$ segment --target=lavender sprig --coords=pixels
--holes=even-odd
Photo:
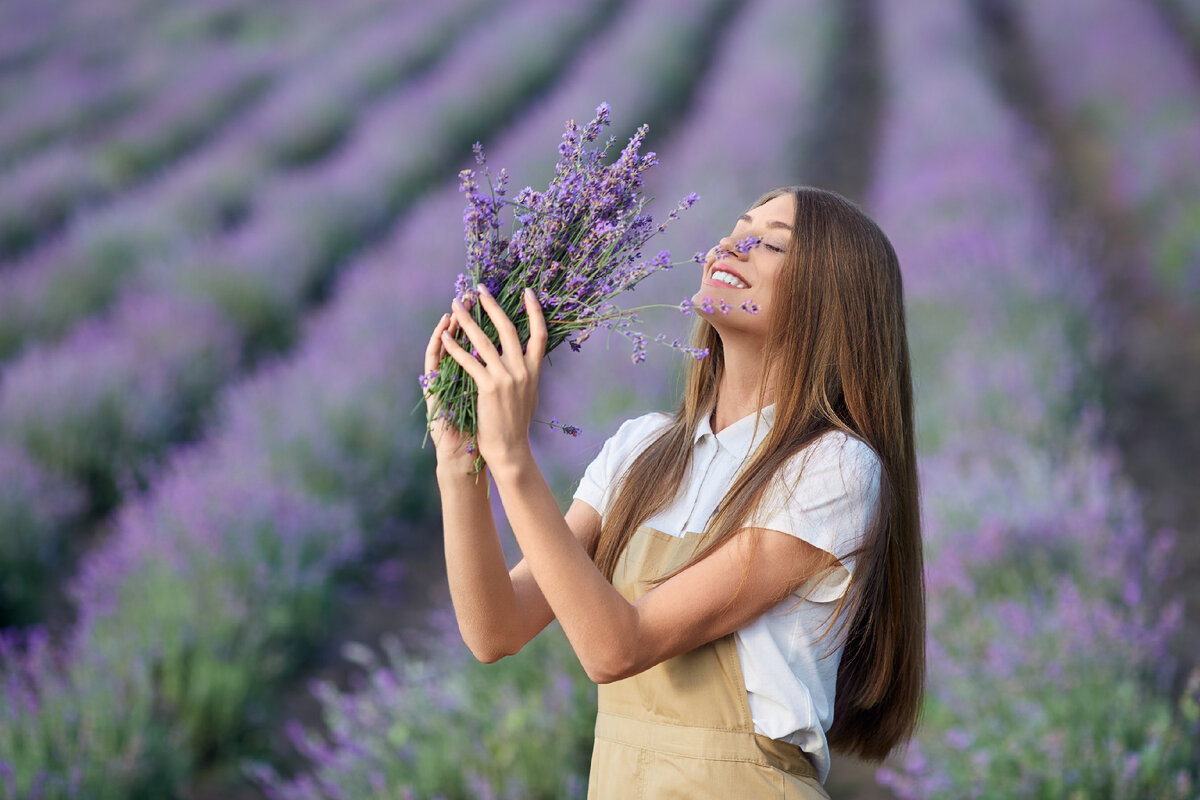
[[[656,224],[646,209],[647,199],[642,193],[645,172],[659,162],[656,153],[641,151],[649,128],[643,124],[614,159],[607,158],[616,140],[601,137],[611,121],[607,103],[598,106],[595,118],[583,127],[569,121],[561,140],[553,179],[544,191],[526,187],[509,198],[507,173],[502,169],[494,181],[481,145],[474,148],[478,168],[460,172],[460,190],[468,197],[463,217],[467,255],[466,271],[458,276],[455,294],[492,342],[500,349],[496,328],[476,302],[475,285],[484,284],[516,327],[522,346],[529,340],[529,325],[521,294],[526,287],[534,288],[547,323],[547,355],[565,341],[576,352],[596,328],[607,328],[633,341],[635,362],[644,361],[648,338],[631,328],[638,311],[659,306],[622,310],[610,301],[618,294],[633,289],[650,275],[677,265],[665,249],[646,260],[641,257],[646,243],[700,199],[692,192],[669,211],[665,222]],[[435,408],[431,418],[441,418],[466,435],[472,447],[475,439],[477,391],[473,380],[447,355],[433,372],[420,376],[421,386],[433,395]],[[576,436],[579,429],[552,419],[549,425]],[[677,341],[671,345],[699,359],[708,353],[680,346]],[[514,217],[507,230],[500,213],[507,207]],[[457,341],[474,353],[464,332],[458,331]]]

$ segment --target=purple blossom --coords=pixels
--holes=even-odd
[[[481,146],[476,147],[476,160],[483,172],[466,168],[459,175],[460,190],[468,199],[463,216],[469,272],[459,276],[455,291],[464,297],[476,283],[486,283],[509,317],[516,321],[522,342],[528,337],[527,323],[522,325],[521,288],[536,286],[548,329],[547,354],[565,341],[576,352],[592,328],[603,327],[619,331],[634,344],[632,360],[640,364],[646,357],[646,337],[627,329],[633,313],[620,311],[609,301],[619,293],[633,288],[652,273],[671,267],[670,252],[662,249],[649,261],[637,262],[645,243],[658,232],[641,191],[646,170],[658,163],[655,153],[640,153],[649,128],[641,125],[613,161],[604,160],[609,146],[590,146],[610,123],[609,107],[602,103],[595,118],[582,129],[569,121],[561,138],[553,179],[544,191],[522,190],[514,202],[520,223],[509,239],[498,234],[506,178],[493,184]],[[474,382],[467,376],[455,381],[462,368],[449,358],[429,386],[444,407],[458,410],[457,421],[464,431],[474,431]],[[494,339],[490,321],[477,309],[475,318]],[[670,215],[694,204],[696,198],[689,195]]]
[[[738,240],[735,244],[735,248],[738,252],[743,254],[747,253],[752,249],[760,246],[762,242],[761,238],[753,236],[748,236]]]

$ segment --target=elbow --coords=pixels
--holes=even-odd
[[[481,663],[490,664],[495,663],[505,657],[511,655],[516,654],[504,648],[494,646],[468,645],[468,648],[474,657]]]
[[[616,652],[610,652],[586,659],[581,659],[582,666],[590,680],[597,684],[610,684],[636,675],[644,669],[637,666],[627,653],[621,653],[618,648]]]
[[[514,647],[496,638],[468,638],[464,636],[464,641],[472,655],[481,663],[489,664],[494,663],[507,656],[514,655],[522,649],[519,645]]]
[[[522,648],[510,648],[498,642],[468,642],[467,647],[471,655],[475,656],[475,660],[487,664],[492,664],[507,656],[515,656]]]

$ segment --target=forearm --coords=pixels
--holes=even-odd
[[[560,513],[557,502],[532,457],[526,456],[500,468],[494,475],[508,519],[537,585],[560,623],[589,676],[598,682],[606,682],[626,673],[630,663],[638,660],[638,619],[636,610],[599,571]]]
[[[489,662],[512,653],[524,643],[515,642],[519,610],[487,494],[488,477],[485,472],[476,478],[466,475],[462,466],[438,467],[437,478],[441,496],[447,576],[453,605],[461,634],[468,647],[478,659]]]

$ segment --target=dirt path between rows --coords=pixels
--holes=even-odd
[[[1055,109],[1040,81],[1037,62],[1013,5],[1005,0],[974,0],[983,45],[997,83],[1008,102],[1042,138],[1054,157],[1047,184],[1061,189],[1055,200],[1066,228],[1085,231],[1095,244],[1089,260],[1095,271],[1112,341],[1106,342],[1109,355],[1102,365],[1106,435],[1121,454],[1126,472],[1141,496],[1148,531],[1176,531],[1175,574],[1163,588],[1162,601],[1181,597],[1185,604],[1184,628],[1173,647],[1176,687],[1200,658],[1200,582],[1194,579],[1200,564],[1200,407],[1200,320],[1154,282],[1144,237],[1130,211],[1121,205],[1112,189],[1112,155],[1095,135]]]

